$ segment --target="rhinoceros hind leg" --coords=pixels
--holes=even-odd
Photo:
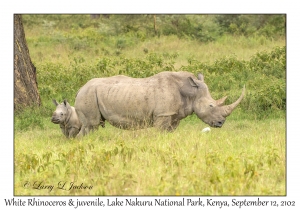
[[[85,134],[85,128],[86,127],[82,126],[80,132],[77,134],[76,138],[82,138]]]

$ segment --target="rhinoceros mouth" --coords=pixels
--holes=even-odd
[[[55,124],[59,124],[60,123],[59,119],[52,118],[51,121],[51,122]]]
[[[214,121],[210,123],[210,126],[216,128],[221,128],[223,125],[225,121],[226,120],[222,120],[220,121]]]
[[[223,126],[221,125],[211,125],[211,127],[217,128],[221,128]]]

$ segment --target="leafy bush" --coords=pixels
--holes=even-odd
[[[238,35],[244,35],[248,36],[255,35],[263,35],[267,37],[273,37],[285,35],[285,26],[286,16],[281,14],[273,15],[246,15],[234,14],[232,15],[216,15],[216,21],[219,25],[221,29],[220,30],[225,33],[233,34]]]
[[[158,35],[175,35],[181,38],[195,39],[204,42],[214,41],[224,33],[236,35],[246,35],[244,36],[260,35],[271,38],[285,35],[286,21],[286,16],[282,14],[254,15],[241,15],[237,14],[231,15],[185,15],[181,14],[171,15],[165,15],[161,14],[157,15],[144,15],[111,15],[97,19],[91,19],[89,15],[23,15],[24,25],[29,28],[34,28],[35,25],[42,25],[45,29],[44,33],[52,34],[54,28],[72,30],[80,34],[83,29],[89,29],[88,31],[101,39],[111,39],[106,37],[122,36],[134,38],[138,41],[143,41],[148,38]],[[123,39],[116,42],[117,47],[126,45]],[[156,21],[154,30],[154,18]],[[79,44],[77,39],[75,44]]]
[[[202,72],[205,76],[206,82],[211,90],[219,92],[215,95],[219,98],[222,97],[219,93],[225,93],[229,96],[228,101],[232,102],[241,94],[237,90],[241,89],[241,85],[245,84],[247,92],[246,96],[240,106],[245,111],[253,112],[259,116],[264,116],[267,112],[265,111],[286,110],[286,51],[284,47],[280,48],[276,48],[269,53],[265,52],[259,52],[252,57],[250,61],[238,60],[235,56],[225,57],[219,60],[217,60],[212,64],[203,63],[193,60],[189,60],[189,65],[181,67],[181,69],[195,73]]]
[[[43,121],[45,117],[47,117],[51,116],[51,111],[46,107],[27,107],[29,108],[25,108],[22,112],[15,113],[14,124],[15,129],[18,130],[25,130],[39,128],[43,129],[44,127],[44,123]]]

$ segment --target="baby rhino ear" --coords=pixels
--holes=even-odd
[[[63,102],[65,106],[65,107],[70,108],[71,108],[69,103],[68,103],[66,99],[65,98]]]
[[[59,105],[58,104],[58,103],[54,98],[52,101],[55,106]]]

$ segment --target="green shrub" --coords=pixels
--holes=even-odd
[[[228,95],[228,103],[230,103],[237,99],[240,93],[239,91],[244,83],[246,86],[246,96],[240,106],[245,111],[252,112],[259,116],[264,116],[271,111],[282,110],[286,111],[286,52],[285,47],[280,48],[278,47],[269,53],[265,52],[258,52],[249,61],[239,60],[233,56],[224,58],[217,60],[212,64],[202,63],[192,59],[189,60],[189,65],[181,67],[181,70],[192,71],[195,75],[199,72],[203,73],[205,77],[205,80],[212,92],[217,92],[215,95],[217,99],[223,96],[219,94],[224,94]]]
[[[231,15],[216,15],[216,20],[222,32],[237,35],[243,35],[247,36],[258,35],[262,35],[268,37],[273,37],[285,35],[285,27],[286,16],[282,14],[270,15],[264,15],[266,14],[258,15],[246,15],[235,14]]]
[[[18,113],[15,113],[14,120],[14,126],[15,130],[22,131],[30,129],[40,128],[43,129],[44,127],[44,123],[43,121],[46,116],[48,117],[51,116],[51,111],[46,107],[27,107],[29,108],[25,108],[22,112]]]

